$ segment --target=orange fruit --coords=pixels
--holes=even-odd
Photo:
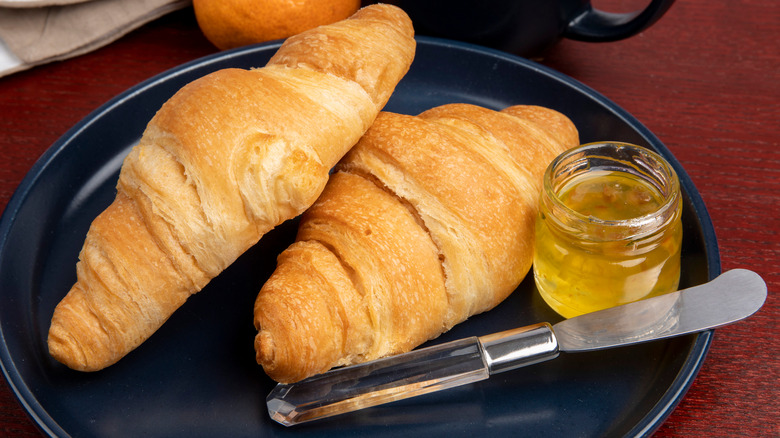
[[[349,17],[359,9],[361,0],[193,0],[193,6],[198,24],[207,39],[221,50],[288,37],[318,26],[335,22]]]

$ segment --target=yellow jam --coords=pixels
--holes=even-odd
[[[664,198],[656,188],[632,175],[623,172],[607,171],[595,171],[584,174],[570,182],[560,190],[559,197],[563,204],[580,214],[607,221],[626,220],[646,215],[658,210],[663,203]]]
[[[535,280],[541,296],[558,313],[567,318],[677,290],[680,273],[680,255],[682,240],[679,197],[675,198],[674,211],[669,211],[668,196],[640,176],[620,171],[590,170],[569,178],[553,193],[544,193],[537,222],[534,261]],[[545,200],[544,196],[558,196],[556,201]]]

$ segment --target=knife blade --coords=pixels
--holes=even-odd
[[[579,316],[551,325],[545,322],[483,336],[462,339],[320,374],[296,383],[277,385],[267,397],[268,412],[272,419],[286,426],[290,426],[487,379],[491,375],[554,359],[563,351],[572,353],[617,347],[680,336],[720,327],[746,318],[758,311],[766,300],[767,292],[766,284],[757,273],[743,269],[735,269],[722,274],[708,283],[671,293]]]

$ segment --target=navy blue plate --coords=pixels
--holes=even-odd
[[[217,436],[238,437],[301,436],[394,436],[404,434],[457,437],[491,432],[502,436],[631,436],[651,434],[678,403],[697,374],[711,342],[711,332],[671,340],[599,352],[564,355],[553,361],[495,376],[484,382],[288,429],[269,420],[264,399],[274,384],[254,361],[252,316],[254,297],[275,266],[275,256],[294,239],[295,220],[278,227],[178,310],[153,337],[117,364],[97,373],[80,373],[65,368],[47,355],[46,336],[54,307],[75,281],[75,263],[91,220],[112,201],[121,160],[138,139],[151,116],[180,86],[212,71],[227,67],[262,67],[279,46],[277,42],[216,54],[174,69],[138,85],[105,104],[66,133],[35,164],[10,201],[0,223],[0,358],[6,379],[26,410],[45,433],[59,437]],[[721,272],[717,244],[710,219],[695,187],[668,149],[632,116],[586,86],[535,63],[500,52],[437,39],[419,38],[418,54],[410,71],[400,84],[385,110],[413,114],[443,103],[466,102],[498,109],[514,104],[540,104],[566,113],[579,127],[582,141],[617,140],[649,146],[670,161],[680,176],[684,193],[683,287],[704,283]],[[526,279],[512,296],[493,311],[474,317],[432,343],[494,332],[541,321],[556,322],[561,319],[540,300],[530,279]]]

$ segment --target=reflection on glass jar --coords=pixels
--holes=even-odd
[[[567,318],[677,290],[680,274],[680,254],[682,239],[681,210],[681,196],[678,178],[672,167],[660,155],[641,147],[624,143],[609,142],[587,144],[568,151],[555,159],[546,170],[537,221],[534,257],[534,274],[537,287],[544,300],[558,313]]]

